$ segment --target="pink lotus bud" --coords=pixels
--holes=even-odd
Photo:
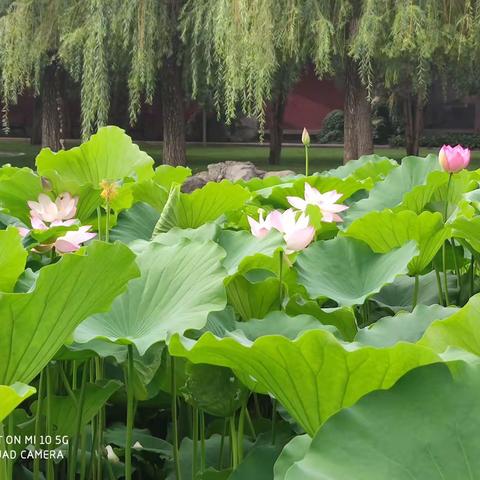
[[[450,173],[454,173],[460,171],[468,166],[470,162],[470,149],[466,148],[463,148],[459,145],[453,147],[449,145],[443,145],[439,153],[439,163],[443,170]]]
[[[307,147],[310,146],[310,137],[308,132],[306,128],[304,128],[302,134],[302,141],[303,145]]]

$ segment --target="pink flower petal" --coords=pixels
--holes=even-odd
[[[308,205],[307,201],[299,197],[291,196],[287,196],[287,200],[291,206],[298,209],[299,210],[304,211]]]
[[[301,229],[285,234],[284,238],[287,246],[287,251],[291,251],[290,252],[302,250],[310,244],[314,237],[315,231],[313,227],[309,225],[309,227]]]

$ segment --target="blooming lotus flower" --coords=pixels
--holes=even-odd
[[[340,212],[346,210],[348,206],[335,203],[341,198],[342,194],[336,192],[336,190],[330,191],[323,194],[309,184],[305,182],[305,191],[304,198],[292,196],[287,197],[288,202],[294,207],[304,212],[308,205],[314,205],[320,208],[322,215],[322,221],[327,222],[341,222],[342,218],[337,214]]]
[[[38,202],[32,201],[27,202],[31,210],[30,213],[32,219],[35,218],[45,223],[60,222],[71,219],[75,216],[78,197],[73,197],[67,192],[60,194],[54,202],[51,200],[49,196],[43,193],[39,195]]]
[[[297,214],[293,209],[289,209],[282,213],[275,211],[272,212],[270,218],[272,227],[284,234],[284,239],[287,246],[286,253],[302,250],[310,244],[314,237],[315,231],[314,227],[309,224],[309,216],[301,213],[297,220]]]
[[[55,240],[54,245],[55,249],[60,253],[70,253],[78,250],[81,246],[81,244],[95,237],[96,233],[89,232],[91,225],[81,226],[77,231],[69,231],[60,237]]]
[[[247,219],[250,225],[251,232],[254,236],[258,238],[262,238],[266,236],[272,227],[271,222],[271,213],[264,219],[263,214],[263,210],[259,209],[259,220],[257,221],[251,217],[247,215]]]
[[[469,165],[470,161],[470,149],[466,148],[463,148],[459,145],[453,147],[449,145],[443,145],[439,153],[439,162],[443,170],[450,173],[454,173],[459,171],[465,168]]]

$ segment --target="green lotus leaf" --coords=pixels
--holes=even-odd
[[[265,236],[261,238],[254,237],[250,232],[244,231],[238,231],[222,230],[219,235],[217,240],[220,246],[225,250],[227,254],[224,261],[224,266],[230,275],[236,272],[240,264],[245,258],[260,254],[270,256],[279,248],[285,245],[281,234],[277,231],[271,231]]]
[[[459,309],[450,307],[443,307],[439,305],[418,305],[413,312],[400,312],[396,315],[382,318],[370,326],[358,331],[355,341],[366,345],[378,347],[387,347],[399,342],[406,342],[415,343],[420,339],[432,322],[447,318],[454,314]]]
[[[278,310],[280,299],[279,295],[280,285],[279,279],[275,277],[269,277],[262,281],[254,282],[249,281],[244,275],[237,274],[227,280],[226,284],[226,288],[228,303],[233,306],[238,314],[246,321],[252,318],[262,318],[272,310]]]
[[[22,402],[27,398],[34,394],[36,390],[32,387],[18,382],[10,386],[4,385],[0,385],[0,423]]]
[[[299,435],[293,438],[283,449],[274,466],[274,480],[283,480],[289,468],[295,463],[303,459],[312,442],[312,438],[307,434]]]
[[[476,182],[471,182],[475,176],[475,172],[471,172],[466,169],[452,176],[449,188],[449,173],[441,171],[434,171],[429,174],[425,183],[414,187],[411,191],[405,194],[400,205],[396,207],[400,210],[407,209],[420,213],[425,207],[430,207],[443,214],[446,197],[448,191],[449,208],[446,215],[450,216],[454,211],[466,192],[477,186]]]
[[[448,318],[444,320],[433,322],[418,343],[430,348],[439,353],[443,352],[449,348],[454,347],[461,349],[476,355],[480,357],[480,294],[477,294],[470,298],[466,305]]]
[[[389,208],[393,208],[400,204],[403,200],[405,195],[418,185],[424,185],[430,173],[441,168],[435,155],[429,155],[424,158],[412,156],[408,156],[403,159],[401,164],[398,168],[394,168],[383,181],[376,184],[370,192],[368,198],[361,200],[349,208],[344,219],[347,224],[358,218],[359,218],[372,211],[380,211]]]
[[[124,290],[128,281],[138,275],[133,253],[125,246],[119,243],[107,244],[96,241],[84,250],[84,254],[67,254],[57,263],[41,268],[33,289],[25,293],[5,293],[0,296],[0,317],[2,335],[0,337],[0,383],[7,385],[17,381],[28,383],[41,371],[71,334],[77,325],[92,314],[108,309],[114,298]]]
[[[407,275],[401,275],[396,278],[393,283],[384,286],[372,299],[382,306],[387,307],[394,312],[402,310],[406,310],[411,311],[414,292],[414,287],[415,279]],[[418,304],[429,305],[443,302],[439,297],[437,281],[435,272],[433,271],[425,275],[419,276],[419,285]],[[453,275],[448,275],[449,292],[453,293],[458,290],[456,279]]]
[[[16,227],[10,227],[6,230],[0,230],[0,292],[12,292],[16,282],[19,277],[24,271],[27,257],[27,252],[23,247],[21,237]]]
[[[66,396],[52,395],[49,399],[51,407],[51,421],[55,427],[55,433],[59,435],[71,436],[75,435],[76,423],[80,393],[79,391],[72,391],[75,398],[75,402],[71,396]],[[83,426],[89,423],[114,393],[120,389],[122,383],[116,380],[108,380],[94,384],[90,383],[86,383],[84,402],[81,421]],[[41,410],[44,415],[47,411],[47,402],[43,400]],[[34,408],[35,412],[38,409]]]
[[[301,177],[289,183],[285,183],[258,191],[257,194],[264,198],[264,202],[277,208],[287,209],[292,207],[287,200],[287,196],[295,196],[303,198],[304,196],[305,183],[307,182],[322,193],[333,190],[343,194],[341,200],[348,198],[356,192],[360,190],[367,190],[373,187],[373,181],[370,179],[359,180],[351,176],[344,179],[331,176],[322,176]]]
[[[30,225],[30,217],[29,215],[30,209],[27,203],[30,200],[37,200],[38,196],[43,190],[41,182],[41,178],[28,168],[19,168],[8,166],[4,166],[0,168],[0,207],[6,210],[8,214],[19,219],[26,225]]]
[[[191,174],[191,170],[186,167],[175,167],[167,165],[160,165],[155,171],[154,177],[133,184],[132,191],[136,202],[143,202],[148,204],[161,213],[167,201],[171,187],[176,184],[182,184]]]
[[[470,219],[463,217],[459,217],[454,220],[451,225],[452,227],[452,233],[453,237],[462,239],[466,241],[475,251],[480,253],[480,215]]]
[[[391,159],[374,154],[361,156],[358,160],[352,160],[341,166],[322,173],[322,176],[330,176],[344,179],[351,176],[359,180],[371,179],[376,182],[386,177],[391,170],[398,167],[398,163]]]
[[[133,343],[142,356],[152,344],[166,339],[168,334],[176,332],[182,333],[188,329],[199,329],[205,325],[208,313],[225,308],[226,298],[223,283],[225,272],[221,264],[224,254],[223,250],[212,241],[198,242],[185,240],[173,246],[167,246],[157,243],[150,243],[136,259],[141,272],[141,277],[131,282],[126,292],[115,300],[109,312],[93,316],[82,323],[75,331],[74,338],[76,342],[83,343],[98,338],[121,344]]]
[[[199,241],[207,241],[209,240],[216,241],[219,233],[219,226],[214,223],[207,223],[195,229],[191,228],[182,229],[182,228],[175,227],[165,233],[161,233],[154,236],[153,235],[152,242],[170,246],[172,246],[180,242],[184,239],[187,239]]]
[[[159,220],[155,228],[154,235],[167,231],[175,227],[184,228],[196,228],[204,224],[215,220],[228,211],[239,209],[243,206],[246,200],[250,198],[250,192],[239,185],[235,185],[225,180],[219,183],[211,182],[190,194],[182,193],[179,186],[173,187],[167,202],[163,210]]]
[[[75,194],[69,187],[73,185],[79,185],[89,184],[97,188],[102,180],[114,181],[128,177],[136,177],[139,181],[153,176],[153,159],[139,148],[121,128],[113,126],[100,127],[96,134],[92,135],[90,139],[79,146],[68,150],[62,150],[58,152],[53,152],[48,148],[43,148],[35,160],[39,174],[48,178],[54,183],[55,190],[59,193],[65,190]]]
[[[364,480],[402,480],[409,479],[438,480],[474,479],[480,468],[480,458],[477,454],[478,448],[478,430],[480,426],[480,405],[478,401],[478,392],[480,388],[480,366],[459,363],[453,376],[446,365],[431,365],[411,371],[389,391],[375,392],[360,400],[356,405],[335,415],[317,433],[302,459],[297,459],[302,455],[291,456],[293,462],[283,475],[276,476],[274,480],[343,480],[347,479]]]
[[[221,417],[230,417],[248,401],[249,392],[245,387],[235,376],[230,369],[212,365],[197,365],[188,363],[186,367],[186,379],[181,391],[185,401],[191,405],[204,411],[210,415]]]
[[[207,332],[197,341],[175,335],[170,339],[169,348],[171,355],[184,357],[194,363],[203,363],[228,367],[244,375],[239,378],[248,377],[254,379],[261,387],[275,396],[293,418],[312,436],[328,418],[342,408],[351,406],[364,395],[374,390],[389,388],[408,371],[417,366],[440,361],[440,357],[429,349],[415,344],[401,343],[383,349],[340,342],[330,333],[324,330],[307,330],[294,340],[276,335],[263,336],[252,342],[244,338],[218,338]]]
[[[158,212],[149,205],[145,203],[137,203],[131,208],[120,213],[118,217],[116,226],[110,231],[110,239],[113,241],[118,240],[127,244],[139,239],[146,240],[150,240],[155,226],[158,220],[159,216]]]
[[[392,210],[385,210],[381,212],[372,212],[356,220],[349,226],[343,235],[365,241],[375,253],[386,253],[393,249],[397,248],[412,240],[416,242],[420,253],[410,261],[408,268],[410,275],[417,275],[425,270],[450,234],[449,228],[444,227],[442,215],[438,213],[424,212],[418,215],[410,211],[393,212]]]
[[[291,315],[295,315],[306,314],[314,317],[323,324],[335,326],[341,334],[344,340],[352,342],[357,332],[357,326],[355,314],[353,308],[348,307],[336,308],[321,308],[317,301],[309,300],[304,299],[298,295],[293,295],[285,307],[285,311]]]
[[[310,296],[314,298],[325,296],[335,300],[340,306],[350,306],[363,303],[366,298],[378,292],[385,284],[393,282],[396,276],[407,272],[408,263],[419,253],[414,241],[409,242],[399,248],[384,254],[374,253],[368,245],[358,240],[345,237],[338,237],[332,240],[316,242],[300,254],[297,258],[296,265],[299,283],[305,286]]]

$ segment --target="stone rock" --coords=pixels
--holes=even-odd
[[[227,161],[208,165],[208,170],[200,172],[188,178],[182,186],[182,192],[189,193],[202,187],[210,181],[219,182],[226,179],[234,182],[240,180],[249,180],[253,178],[261,178],[275,176],[279,176],[296,175],[293,171],[287,170],[272,172],[268,172],[259,169],[251,162]]]

